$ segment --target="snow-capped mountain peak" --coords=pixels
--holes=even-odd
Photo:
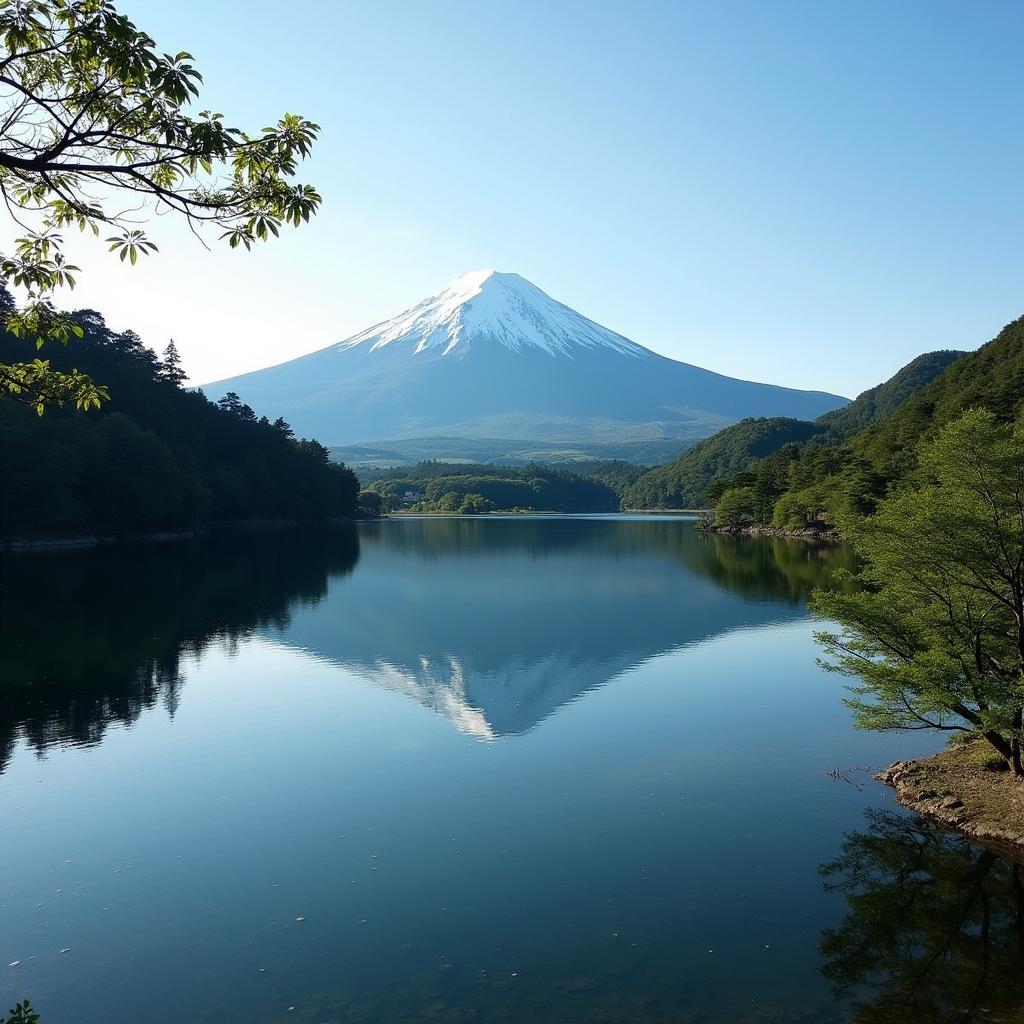
[[[341,350],[367,345],[372,352],[388,347],[408,347],[415,353],[439,350],[442,355],[463,355],[476,345],[498,344],[517,352],[540,349],[550,355],[572,355],[574,350],[604,348],[637,358],[649,357],[649,350],[591,321],[552,298],[518,274],[479,270],[460,274],[437,293],[416,306],[339,344]]]
[[[416,449],[418,458],[452,450],[463,461],[500,459],[514,449],[533,459],[538,453],[571,451],[639,461],[662,461],[696,440],[746,416],[783,416],[811,419],[847,403],[843,398],[818,392],[804,392],[733,378],[660,355],[602,326],[556,300],[517,274],[480,270],[461,275],[416,306],[343,341],[273,367],[206,386],[206,395],[214,400],[234,390],[259,413],[287,419],[296,431],[330,445],[373,444],[375,458],[405,460],[391,441],[449,438],[479,446],[444,450],[436,440]]]

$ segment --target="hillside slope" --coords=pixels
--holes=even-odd
[[[779,418],[746,419],[715,434],[694,446],[670,463],[655,468],[642,475],[624,495],[625,507],[640,508],[704,507],[709,498],[708,487],[712,482],[748,470],[760,460],[772,456],[788,445],[836,446],[840,444],[868,424],[887,418],[910,396],[925,386],[965,353],[938,350],[917,357],[886,381],[862,393],[847,406],[825,413],[813,422]]]
[[[716,477],[728,476],[745,468],[756,459],[770,454],[787,444],[799,444],[822,432],[822,427],[795,418],[747,418],[699,442],[673,461],[644,473],[623,494],[623,507],[637,509],[680,508],[705,508],[707,487]]]
[[[809,445],[796,453],[781,451],[748,467],[747,473],[729,478],[722,501],[735,521],[771,522],[778,527],[795,527],[817,517],[831,522],[840,511],[870,512],[879,498],[916,468],[916,446],[971,407],[986,408],[1007,423],[1024,414],[1024,316],[1008,324],[994,339],[977,350],[954,360],[936,377],[904,401],[890,415],[865,426],[839,447]]]
[[[158,359],[131,330],[120,334],[109,329],[98,312],[81,310],[71,315],[84,334],[66,347],[51,344],[44,353],[57,370],[81,369],[109,388],[111,399],[98,411],[77,414],[73,409],[54,409],[40,418],[31,407],[11,399],[0,399],[0,450],[3,454],[3,480],[0,486],[0,539],[80,535],[116,536],[157,531],[196,530],[212,523],[262,519],[322,519],[354,513],[359,483],[350,469],[329,460],[327,449],[314,441],[298,440],[284,420],[258,419],[248,406],[228,400],[218,407],[196,392],[182,388],[180,369]],[[15,361],[35,352],[25,341],[0,330],[0,361]]]
[[[902,368],[888,380],[862,393],[847,406],[823,414],[816,422],[826,428],[828,441],[837,443],[849,438],[868,425],[888,418],[908,398],[926,386],[954,362],[968,353],[960,351],[940,350],[920,355]]]

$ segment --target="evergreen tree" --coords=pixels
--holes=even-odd
[[[171,339],[163,352],[158,372],[160,379],[167,381],[180,388],[188,377],[181,367],[181,360],[173,339]]]

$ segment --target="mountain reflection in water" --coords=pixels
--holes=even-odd
[[[691,522],[566,519],[465,519],[385,521],[361,531],[363,558],[357,575],[320,604],[297,611],[286,629],[274,631],[278,638],[334,662],[375,683],[412,696],[463,731],[482,738],[525,733],[562,706],[652,657],[733,630],[802,616],[802,601],[847,552],[781,541],[701,536]]]
[[[845,549],[766,539],[702,537],[688,520],[490,518],[381,521],[352,528],[219,535],[199,541],[69,552],[34,552],[0,557],[0,685],[6,697],[0,710],[0,771],[20,735],[39,753],[52,744],[98,744],[110,723],[130,723],[161,701],[172,715],[181,698],[183,657],[199,657],[210,644],[234,645],[256,634],[309,651],[380,685],[409,695],[481,739],[526,732],[563,705],[651,657],[731,630],[799,617],[809,590],[828,581],[831,569],[851,559]]]

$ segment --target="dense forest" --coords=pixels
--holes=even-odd
[[[46,354],[55,370],[82,370],[108,389],[112,398],[97,411],[77,412],[72,408],[52,409],[40,417],[32,406],[13,399],[0,400],[0,450],[4,452],[3,486],[0,490],[0,539],[80,535],[121,536],[145,532],[194,530],[214,523],[272,519],[315,520],[352,515],[357,504],[358,482],[352,471],[329,460],[327,449],[315,441],[296,439],[287,423],[259,418],[234,395],[212,404],[199,392],[185,389],[173,342],[160,360],[133,332],[114,333],[97,312],[82,309],[72,316],[84,335],[66,346],[49,345]],[[0,330],[0,362],[25,357],[26,342]],[[14,307],[9,293],[2,291],[0,303],[8,310]]]
[[[910,394],[886,414],[874,418],[842,443],[830,446],[813,442],[802,447],[787,447],[749,465],[745,470],[715,482],[708,495],[716,504],[716,516],[721,525],[771,524],[780,528],[799,528],[811,521],[834,522],[846,512],[869,514],[895,483],[905,480],[917,466],[917,446],[972,407],[989,410],[1002,422],[1013,422],[1024,405],[1024,316],[1006,326],[997,337],[975,352],[957,358],[955,353],[936,353],[932,356],[951,356],[942,372]]]
[[[520,510],[566,512],[611,512],[619,509],[619,496],[610,484],[557,468],[533,465],[520,468],[473,464],[464,465],[428,461],[409,467],[404,467],[385,472],[368,484],[368,489],[381,495],[386,508],[403,508],[413,511],[479,513],[497,510]]]
[[[816,422],[824,428],[829,441],[839,444],[870,424],[888,418],[906,400],[941,374],[946,368],[966,353],[953,350],[940,350],[919,355],[886,381],[862,393],[852,403],[822,415]]]
[[[699,442],[672,462],[646,472],[623,492],[623,507],[639,509],[692,508],[705,507],[707,486],[717,477],[731,474],[743,468],[758,457],[770,454],[784,445],[803,442],[821,431],[815,424],[791,418],[774,417],[770,418],[747,418]]]
[[[786,487],[777,478],[795,458],[842,444],[865,426],[888,417],[910,396],[922,388],[964,354],[956,351],[936,351],[917,357],[885,382],[863,393],[843,408],[827,413],[812,422],[783,418],[747,419],[724,429],[697,444],[671,462],[644,473],[622,493],[624,508],[684,508],[705,507],[718,501],[725,487],[766,487],[775,494]]]

